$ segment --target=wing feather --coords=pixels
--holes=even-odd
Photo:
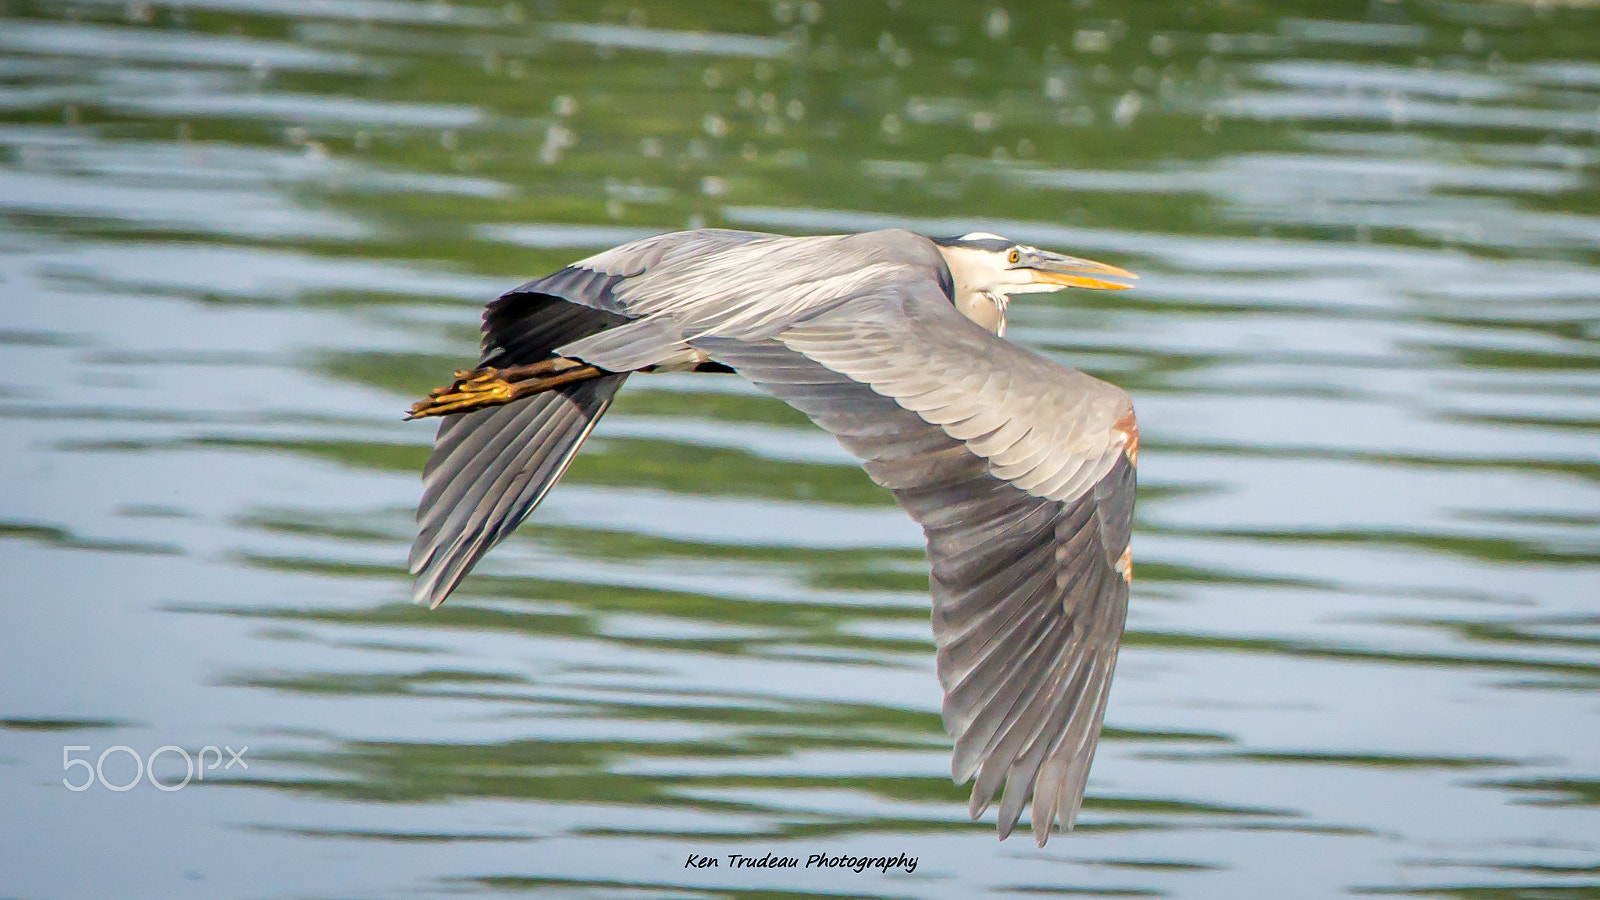
[[[1004,341],[983,333],[996,347],[984,349],[966,332],[910,322],[917,316],[937,316],[915,305],[943,298],[894,296],[923,287],[889,287],[760,341],[701,335],[689,343],[804,413],[835,436],[925,529],[931,570],[932,616],[947,727],[956,741],[951,770],[956,782],[974,780],[970,811],[976,819],[1005,784],[998,819],[1002,837],[1013,829],[1031,793],[1034,837],[1043,845],[1057,817],[1069,828],[1081,803],[1126,611],[1129,583],[1117,566],[1127,550],[1134,484],[1132,463],[1116,423],[1132,415],[1125,393],[1030,354],[1022,364]],[[933,391],[904,365],[916,365],[963,390]]]

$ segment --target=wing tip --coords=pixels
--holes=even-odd
[[[1059,826],[1059,831],[1066,834],[1074,831],[1084,798],[1082,787],[1070,791],[1072,771],[1063,771],[1051,777],[1043,778],[1033,786],[1029,826],[1036,845],[1042,849]],[[1016,809],[1008,809],[1003,802],[996,824],[999,841],[1007,840],[1014,831],[1020,819],[1023,804],[1018,804]],[[994,792],[983,794],[975,783],[968,805],[968,815],[974,821],[978,821],[994,801]],[[1010,790],[1011,784],[1008,778],[1006,788]],[[966,779],[956,779],[958,785]]]
[[[991,805],[992,797],[982,795],[975,786],[969,800],[968,812],[970,820],[977,821]]]
[[[481,552],[458,553],[442,557],[438,546],[429,545],[421,555],[414,552],[409,569],[414,578],[411,594],[411,602],[434,610],[444,603],[475,563]]]
[[[438,608],[446,600],[453,589],[454,583],[440,588],[440,571],[425,571],[418,573],[412,587],[411,601],[418,605],[427,607],[430,611]]]

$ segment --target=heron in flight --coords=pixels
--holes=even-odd
[[[1044,251],[983,232],[939,241],[901,230],[799,238],[726,230],[696,230],[643,239],[597,254],[500,296],[484,312],[481,363],[412,408],[411,417],[444,415],[426,470],[410,564],[417,601],[438,607],[483,554],[516,527],[548,493],[630,374],[659,371],[735,371],[829,431],[925,530],[931,573],[932,621],[945,724],[954,740],[952,775],[957,784],[975,778],[968,812],[977,820],[1005,783],[997,818],[1000,838],[1008,837],[1031,793],[1033,835],[1042,847],[1058,815],[1068,830],[1077,816],[1101,726],[1125,617],[1131,580],[1130,536],[1139,430],[1126,392],[1003,339],[1011,296],[1074,287],[1114,290],[1135,276],[1117,267]]]

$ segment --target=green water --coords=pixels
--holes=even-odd
[[[431,3],[408,0],[0,0],[0,765],[0,898],[534,896],[599,898],[980,897],[985,896],[1594,898],[1600,881],[1600,10],[1556,3],[664,2]],[[1144,433],[1130,626],[1080,827],[1042,850],[967,819],[938,714],[920,533],[825,434],[731,376],[635,378],[548,503],[436,613],[410,606],[403,566],[431,425],[399,421],[410,400],[474,358],[478,307],[501,290],[624,239],[701,224],[808,234],[901,225],[939,236],[980,229],[1139,271],[1137,291],[1030,296],[1013,308],[1013,338],[1129,389]],[[120,786],[165,745],[154,771],[170,785],[185,776],[180,752],[244,747],[243,762],[176,790],[67,789],[104,751],[103,781]],[[729,869],[732,855],[915,855],[916,871]],[[686,869],[689,854],[718,856],[719,868]]]

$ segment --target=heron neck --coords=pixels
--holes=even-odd
[[[970,291],[959,294],[955,303],[958,310],[985,329],[999,336],[1004,335],[1006,324],[1006,311],[1008,300],[1007,295],[981,291]]]

